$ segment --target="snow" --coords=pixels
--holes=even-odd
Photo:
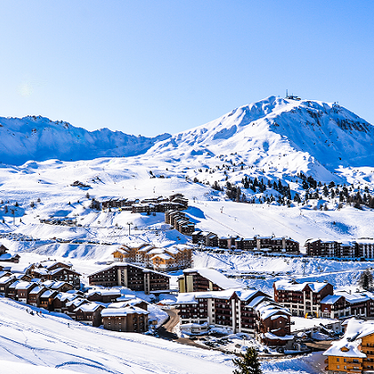
[[[324,356],[335,356],[352,357],[363,358],[367,356],[359,350],[359,346],[361,343],[361,338],[362,338],[368,335],[374,334],[374,324],[372,321],[368,321],[358,320],[353,318],[348,321],[346,325],[346,330],[344,336],[340,341],[334,342],[330,348],[324,352]]]
[[[215,269],[203,268],[197,269],[199,268],[196,268],[192,269],[187,269],[182,272],[187,275],[191,272],[196,272],[202,276],[218,286],[223,289],[237,288],[241,285],[237,283],[237,282],[227,278],[222,274],[216,270]]]
[[[116,209],[97,211],[90,209],[91,198],[100,201],[119,198],[142,199],[181,193],[190,201],[185,215],[200,230],[227,237],[286,236],[300,242],[302,253],[305,241],[311,238],[323,238],[345,242],[371,242],[374,235],[374,210],[359,210],[347,205],[336,211],[337,201],[328,202],[329,211],[313,210],[324,201],[311,201],[305,205],[285,206],[236,203],[226,199],[224,193],[212,190],[206,183],[239,183],[244,176],[289,184],[293,193],[303,193],[295,174],[302,172],[324,182],[353,183],[374,190],[374,162],[372,156],[373,126],[346,109],[334,104],[306,100],[298,101],[269,97],[257,103],[243,106],[207,124],[172,136],[164,135],[151,139],[130,136],[105,129],[90,133],[63,122],[52,122],[42,117],[15,119],[0,118],[0,182],[0,243],[21,256],[20,263],[0,262],[1,266],[20,272],[33,263],[48,259],[52,262],[69,260],[86,285],[88,275],[111,265],[112,253],[122,245],[141,243],[167,249],[177,244],[188,244],[190,239],[164,224],[164,214],[147,215]],[[0,361],[5,372],[47,372],[176,373],[232,373],[231,356],[181,345],[148,336],[111,332],[83,325],[57,314],[30,315],[24,311],[28,308],[0,297],[1,313]],[[342,261],[306,258],[304,262],[298,257],[256,255],[248,253],[204,253],[195,251],[193,258],[195,269],[215,269],[218,274],[233,277],[227,281],[272,295],[274,281],[288,282],[292,276],[299,283],[308,282],[317,289],[322,281],[327,281],[337,288],[355,287],[360,273],[368,267],[374,267],[374,261]],[[314,354],[303,358],[262,362],[264,373],[321,373],[320,356]],[[166,313],[149,303],[150,319],[154,317],[159,325],[166,318]],[[44,223],[51,218],[77,224],[63,225]],[[135,297],[135,293],[123,290],[122,299]],[[368,296],[354,291],[350,296],[358,300]],[[159,300],[175,301],[175,295],[162,295]],[[244,299],[254,291],[235,291]],[[77,296],[68,293],[58,295],[72,301]],[[247,197],[256,197],[260,194],[242,189]],[[140,298],[150,301],[152,296],[137,293]],[[88,187],[73,186],[76,180]],[[278,194],[274,189],[268,188],[267,194]],[[180,272],[172,275],[174,283]],[[202,183],[193,183],[195,176]],[[227,298],[232,290],[223,294]]]

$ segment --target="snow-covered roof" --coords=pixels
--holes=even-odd
[[[45,287],[43,286],[38,286],[36,287],[30,291],[30,295],[35,294],[37,294],[45,289]]]
[[[351,293],[344,291],[337,291],[335,294],[337,295],[344,296],[347,301],[351,304],[354,304],[364,302],[370,300],[374,295],[369,296],[369,293]]]
[[[133,306],[128,306],[130,307],[120,308],[107,308],[102,310],[101,313],[102,317],[108,317],[125,316],[129,314],[144,314],[146,315],[150,313],[141,308]]]
[[[267,332],[263,334],[262,333],[262,337],[264,337],[270,340],[293,340],[294,338],[294,336],[292,335],[278,336],[269,332]]]
[[[52,296],[56,291],[51,290],[47,290],[40,296],[43,298],[48,298]]]
[[[96,289],[88,293],[88,296],[95,295],[93,294],[98,294],[102,296],[120,296],[121,294],[120,290],[118,289],[113,288],[109,289]]]
[[[343,297],[342,295],[328,295],[323,299],[321,300],[321,304],[335,304],[339,299]]]
[[[185,274],[194,273],[196,272],[202,276],[218,286],[223,289],[225,289],[240,288],[241,286],[239,283],[234,280],[229,279],[218,271],[214,269],[204,268],[198,268],[196,269],[187,269],[183,270],[184,275]]]
[[[239,296],[240,300],[245,301],[249,300],[252,297],[258,292],[258,290],[254,290],[250,289],[248,290],[244,290],[236,291],[237,295]]]
[[[297,291],[301,292],[306,286],[309,286],[313,292],[319,292],[330,283],[324,282],[308,282],[298,283],[293,281],[287,280],[280,280],[276,282],[275,281],[274,285],[277,290]]]
[[[345,357],[364,358],[368,356],[359,350],[359,346],[362,342],[362,338],[374,334],[374,321],[368,321],[360,320],[353,318],[346,323],[346,331],[342,339],[333,343],[322,355],[329,356],[340,356]]]
[[[83,312],[93,312],[97,310],[98,308],[102,306],[102,305],[97,303],[91,302],[90,303],[86,303],[82,304],[77,308],[74,310],[75,312],[79,310],[81,310]]]
[[[196,304],[199,302],[196,300],[195,293],[179,293],[176,302],[176,304]]]
[[[34,286],[35,284],[36,283],[25,282],[21,282],[17,284],[16,287],[17,290],[22,289],[29,289],[29,288]]]
[[[276,314],[279,313],[285,314],[290,316],[291,314],[288,309],[284,308],[272,301],[267,300],[262,302],[255,307],[255,309],[260,315],[260,319],[264,320],[271,317]]]

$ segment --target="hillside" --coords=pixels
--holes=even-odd
[[[64,121],[53,121],[40,116],[30,116],[22,118],[8,118],[0,117],[0,162],[4,164],[20,165],[30,160],[41,161],[52,159],[67,161],[86,160],[101,157],[127,157],[142,154],[157,142],[169,138],[169,134],[160,135],[154,138],[150,138],[125,134],[119,131],[112,131],[106,128],[90,132],[82,128],[77,128]]]
[[[370,156],[372,145],[374,141],[374,127],[353,113],[339,105],[307,100],[297,101],[272,96],[253,104],[243,106],[209,123],[175,135],[168,139],[153,146],[147,154],[160,159],[192,165],[217,165],[220,161],[229,160],[232,164],[249,166],[256,170],[262,170],[267,174],[294,174],[301,171],[322,180],[339,180],[334,174],[342,167],[374,167],[374,162]]]

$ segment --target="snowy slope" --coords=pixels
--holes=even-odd
[[[60,373],[77,373],[97,374],[101,373],[122,374],[168,373],[173,374],[204,374],[208,373],[227,374],[232,373],[233,365],[231,361],[234,356],[215,351],[201,349],[139,334],[114,332],[86,326],[57,313],[48,313],[44,310],[42,316],[29,314],[31,307],[0,297],[1,332],[0,341],[0,358],[1,372],[9,374]],[[290,359],[276,362],[264,362],[263,367],[265,374],[275,373],[286,374],[318,373],[311,366],[313,359],[303,361]]]
[[[152,138],[124,134],[118,130],[114,132],[106,128],[90,132],[82,128],[77,128],[66,122],[60,121],[55,122],[43,117],[28,116],[20,119],[16,118],[6,118],[0,117],[0,163],[19,165],[29,160],[43,161],[48,159],[73,160],[91,159],[104,156],[119,157],[138,155],[143,153],[158,141],[163,140],[171,135],[165,134]]]

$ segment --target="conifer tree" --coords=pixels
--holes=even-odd
[[[240,357],[232,360],[237,369],[234,370],[233,374],[262,374],[261,366],[258,358],[258,354],[255,348],[252,347],[248,348],[244,354],[240,354]]]
[[[366,269],[366,270],[361,273],[358,283],[363,289],[368,290],[372,288],[373,284],[373,276],[369,268]]]

